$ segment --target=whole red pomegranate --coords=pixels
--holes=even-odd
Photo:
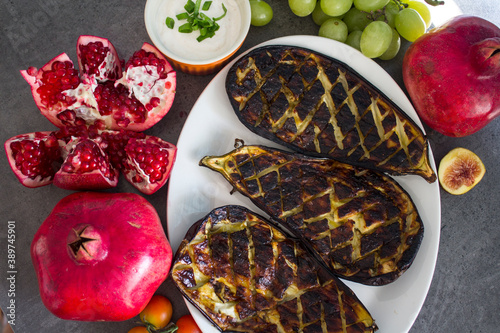
[[[51,60],[39,69],[32,67],[20,72],[30,85],[33,97],[42,114],[58,127],[83,124],[92,125],[98,120],[109,129],[124,129],[142,131],[151,127],[163,118],[169,110],[174,100],[176,84],[176,73],[160,51],[148,43],[144,43],[141,49],[135,52],[122,68],[122,61],[110,41],[102,37],[84,35],[79,37],[77,44],[77,53],[79,70],[75,69],[73,63],[67,54],[63,53]]]
[[[125,193],[77,192],[62,199],[36,232],[31,247],[32,261],[37,274],[41,298],[45,306],[55,315],[63,319],[87,321],[118,321],[127,320],[139,314],[168,275],[172,259],[172,250],[166,237],[156,210],[147,200],[137,194]]]
[[[462,15],[452,19],[443,25],[428,32],[411,44],[404,56],[403,65],[403,80],[411,99],[420,118],[433,129],[447,136],[458,137],[467,136],[480,130],[500,114],[500,100],[498,93],[500,89],[500,29],[492,23],[479,17]]]

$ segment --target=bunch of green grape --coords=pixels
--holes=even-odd
[[[431,17],[428,5],[422,1],[416,0],[288,0],[289,6],[294,14],[302,17],[311,15],[313,20],[319,27],[318,35],[336,40],[347,44],[359,50],[367,57],[388,60],[396,56],[399,51],[402,37],[412,42],[425,33],[431,22]]]

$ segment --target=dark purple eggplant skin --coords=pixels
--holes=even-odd
[[[410,267],[417,254],[424,236],[424,225],[409,194],[394,180],[382,173],[353,166],[330,159],[320,159],[301,154],[263,146],[245,146],[251,150],[267,152],[258,159],[240,149],[246,149],[244,145],[222,156],[206,156],[200,161],[200,165],[219,172],[233,185],[234,189],[250,199],[257,207],[270,216],[273,223],[283,230],[287,230],[302,241],[336,276],[355,282],[372,286],[380,286],[394,282]],[[372,208],[365,212],[364,218],[367,224],[377,223],[384,220],[378,231],[362,238],[361,247],[365,254],[375,250],[374,254],[354,262],[347,260],[351,256],[351,252],[343,252],[347,247],[337,250],[334,245],[350,238],[354,232],[346,222],[341,228],[330,230],[331,236],[318,240],[315,236],[328,231],[328,226],[322,221],[305,224],[304,219],[328,212],[329,203],[323,200],[326,196],[317,197],[314,201],[309,201],[306,208],[284,218],[280,217],[285,206],[295,207],[301,203],[299,198],[306,193],[311,196],[326,190],[333,178],[337,180],[334,183],[336,195],[340,200],[351,200],[338,208],[338,213],[343,215],[357,211],[367,205]],[[390,257],[401,246],[400,239],[404,235],[406,249],[390,272],[384,273],[374,270],[373,263],[377,254]],[[269,167],[283,164],[287,168],[280,172],[281,183],[277,183],[273,172],[268,174],[273,176],[259,179],[260,185],[267,192],[259,193],[253,177]],[[402,213],[401,222],[412,217],[412,232],[406,236],[399,223],[390,223],[385,221],[393,220]],[[238,171],[225,175],[218,167],[226,162]],[[356,193],[362,189],[366,196],[358,199]],[[220,162],[217,167],[211,167],[211,160]],[[413,225],[418,227],[414,233]],[[225,159],[233,155],[231,160]],[[385,193],[380,192],[381,188]]]
[[[342,326],[338,306],[338,294],[331,294],[341,292],[345,318],[348,323],[353,324],[344,332],[348,333],[365,332],[375,332],[378,328],[366,309],[354,293],[340,280],[328,271],[301,242],[301,240],[289,236],[277,245],[280,255],[276,258],[267,249],[271,249],[268,230],[278,227],[274,223],[242,206],[234,205],[227,205],[216,208],[191,226],[174,256],[174,267],[176,263],[193,263],[191,257],[187,258],[184,249],[199,232],[204,232],[208,221],[215,226],[219,221],[228,219],[237,223],[243,220],[249,214],[261,221],[244,232],[220,233],[211,236],[210,240],[212,257],[219,261],[211,264],[206,256],[195,254],[196,260],[202,258],[201,263],[205,270],[213,272],[213,278],[210,282],[216,291],[218,284],[215,278],[232,274],[249,277],[249,263],[242,255],[234,255],[232,261],[232,270],[228,271],[228,254],[224,244],[230,238],[233,245],[232,253],[236,253],[235,249],[241,249],[241,253],[248,244],[248,231],[252,237],[252,245],[259,254],[255,259],[254,276],[255,285],[270,291],[274,296],[271,300],[262,298],[242,302],[241,295],[231,293],[220,284],[220,298],[229,301],[237,301],[242,305],[238,307],[240,317],[247,316],[240,324],[219,314],[206,313],[200,305],[188,295],[185,289],[195,286],[194,274],[184,274],[179,278],[178,271],[173,269],[171,274],[176,276],[175,284],[184,297],[199,310],[220,332],[231,333],[252,332],[259,333],[278,332],[275,325],[267,322],[255,313],[275,306],[285,328],[292,332],[317,332],[313,329],[316,325],[321,333],[321,326],[317,324],[321,310],[326,311],[325,315],[328,332],[340,332]],[[307,291],[299,297],[304,310],[303,317],[310,325],[308,329],[300,330],[298,317],[294,311],[294,299],[279,304],[275,301],[283,296],[285,291],[292,282]],[[299,267],[294,275],[289,265],[290,261]],[[359,312],[363,316],[362,320],[356,316]],[[368,325],[364,320],[369,320]]]
[[[420,128],[399,106],[394,103],[372,84],[347,65],[337,60],[309,49],[280,45],[258,47],[245,55],[232,65],[227,74],[225,83],[227,95],[237,117],[248,129],[258,135],[298,152],[312,156],[337,159],[342,162],[395,175],[418,174],[431,183],[436,180],[436,175],[429,163],[429,149],[427,139]],[[324,69],[324,73],[333,81],[340,71],[346,73],[347,84],[351,87],[362,84],[353,94],[353,98],[360,110],[368,109],[374,98],[381,98],[381,110],[394,110],[386,113],[382,122],[383,129],[376,129],[376,122],[369,112],[363,116],[361,121],[356,121],[348,106],[342,102],[348,96],[338,83],[330,93],[333,102],[342,105],[334,117],[339,129],[345,137],[340,147],[336,140],[336,130],[330,124],[332,111],[327,108],[325,103],[320,103],[320,96],[325,91],[319,80],[314,80],[319,72],[310,66],[303,66],[298,69],[296,63],[309,64],[313,61],[307,58],[310,54],[314,54]],[[290,104],[284,94],[279,90],[284,83],[289,93],[301,100],[295,108],[296,114],[303,122],[310,114],[311,110],[317,109],[309,124],[299,135],[293,118],[288,118],[279,129],[273,129],[271,122],[280,119]],[[409,125],[404,130],[409,139],[408,154],[401,148],[399,136],[394,133],[383,143],[379,144],[379,130],[389,133],[396,124],[396,114]],[[260,74],[251,69],[243,80],[239,79],[239,74],[250,63],[250,58],[260,70]],[[239,98],[248,94],[254,94],[242,108]],[[288,64],[275,67],[281,59],[291,60]],[[261,77],[268,76],[266,83],[261,86],[257,84]],[[370,150],[370,159],[365,156],[366,150]],[[389,156],[393,156],[389,162],[384,162]]]

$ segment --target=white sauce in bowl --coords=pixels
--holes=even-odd
[[[201,9],[205,0],[201,2],[200,11],[212,19],[223,15],[222,3],[226,7],[227,11],[226,15],[221,19],[217,21],[220,27],[215,33],[215,35],[200,42],[196,41],[201,32],[195,30],[190,33],[182,33],[178,31],[179,27],[188,21],[186,20],[177,20],[176,15],[186,12],[184,5],[188,2],[184,0],[164,0],[158,9],[156,22],[158,36],[171,53],[188,61],[200,61],[218,58],[234,49],[235,43],[238,39],[242,27],[241,22],[241,15],[240,8],[236,0],[212,0],[212,3],[208,11],[202,11]],[[173,18],[175,22],[174,29],[167,28],[165,21],[167,17]]]

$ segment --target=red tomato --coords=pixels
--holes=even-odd
[[[176,323],[177,327],[178,325],[178,329],[175,333],[202,333],[201,329],[198,326],[192,316],[193,315],[185,315],[181,317],[180,317]]]
[[[168,325],[171,319],[172,315],[172,305],[168,298],[160,295],[154,295],[144,309],[140,314],[140,318],[143,323],[147,325],[152,325],[154,329],[159,329],[163,328]]]
[[[129,330],[128,333],[149,333],[149,332],[145,326],[138,326],[136,327],[135,327]]]

